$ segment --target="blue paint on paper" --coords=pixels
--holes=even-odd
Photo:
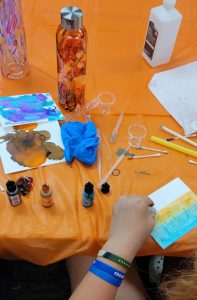
[[[6,126],[21,123],[30,123],[45,120],[51,121],[56,120],[63,120],[64,118],[63,114],[60,111],[49,93],[43,93],[41,94],[32,94],[15,96],[1,97],[0,100],[0,115],[7,120],[3,120],[4,124],[1,124]]]
[[[188,232],[197,226],[197,204],[194,204],[172,218],[172,217],[167,219],[164,223],[161,223],[157,222],[153,231],[151,235],[162,248],[162,249],[166,249],[169,246]]]

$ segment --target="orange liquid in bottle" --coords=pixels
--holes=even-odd
[[[61,107],[68,111],[73,111],[76,109],[80,108],[80,106],[84,104],[85,94],[85,85],[86,63],[87,34],[84,27],[76,30],[65,29],[60,25],[58,28],[56,35],[57,53],[57,60],[58,82],[58,94],[59,100]]]

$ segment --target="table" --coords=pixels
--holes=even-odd
[[[0,193],[0,257],[8,259],[24,259],[37,264],[46,265],[70,256],[80,254],[95,254],[107,238],[112,205],[121,194],[142,194],[147,195],[176,177],[180,177],[197,194],[196,175],[196,166],[188,164],[188,157],[184,154],[171,150],[171,154],[160,157],[144,160],[131,160],[125,159],[120,166],[120,176],[110,176],[111,194],[106,196],[96,189],[95,201],[93,207],[87,209],[82,206],[81,202],[83,186],[88,180],[97,185],[98,181],[97,163],[92,167],[87,167],[76,161],[70,166],[64,163],[36,169],[16,174],[5,175],[0,163],[0,184],[4,185],[8,177],[14,180],[22,175],[32,176],[34,181],[34,187],[30,194],[23,198],[23,203],[17,207],[11,207],[5,193]],[[171,62],[155,69],[151,69],[142,58],[141,54],[150,10],[154,6],[159,5],[161,1],[149,0],[125,0],[124,5],[119,1],[107,1],[103,0],[93,1],[77,0],[74,4],[80,6],[84,12],[84,21],[88,34],[88,58],[86,100],[91,101],[100,91],[113,91],[118,98],[110,115],[104,116],[99,115],[98,111],[92,115],[92,119],[101,131],[101,143],[103,175],[111,165],[108,160],[120,148],[126,148],[128,137],[127,129],[130,123],[143,123],[149,129],[143,145],[156,146],[149,140],[150,134],[165,138],[169,136],[158,127],[162,124],[180,133],[180,127],[159,103],[146,87],[154,73],[179,66],[197,59],[197,4],[196,0],[178,1],[177,8],[183,15],[183,20]],[[18,81],[3,80],[1,95],[9,95],[38,92],[50,92],[57,102],[57,96],[55,38],[56,29],[60,21],[60,9],[68,3],[62,0],[22,0],[31,73],[25,79]],[[137,255],[189,255],[197,249],[197,229],[194,229],[174,244],[164,251],[150,238],[143,246]],[[55,203],[53,207],[47,209],[42,207],[39,193],[41,186],[45,181],[51,186]],[[109,143],[109,138],[119,115],[123,110],[125,114],[116,143],[113,145]],[[178,143],[184,146],[184,141]]]

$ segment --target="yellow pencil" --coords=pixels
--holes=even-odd
[[[189,155],[196,157],[197,157],[197,151],[192,150],[188,148],[181,146],[178,145],[167,141],[157,137],[153,136],[151,136],[150,140],[158,144],[164,145],[165,146],[169,148],[171,148],[180,152],[182,152]]]

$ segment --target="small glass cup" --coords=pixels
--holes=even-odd
[[[107,92],[103,91],[105,92],[100,92],[97,97],[88,103],[83,106],[83,111],[84,109],[87,113],[98,106],[100,106],[100,110],[101,114],[109,114],[111,111],[111,106],[116,100],[116,98],[114,94],[110,92]]]
[[[141,145],[142,141],[146,135],[147,134],[147,130],[145,126],[140,124],[133,124],[128,127],[129,140],[129,145],[135,147],[137,147]]]
[[[100,106],[100,112],[103,114],[109,114],[111,111],[111,106],[116,100],[116,98],[114,94],[110,92],[102,92],[98,94],[98,96],[100,100],[99,104]]]
[[[22,17],[22,13],[21,0],[1,0],[0,3],[0,59],[2,74],[6,77],[10,79],[21,79],[29,73],[29,65],[27,61],[27,54],[25,34],[24,29]]]

